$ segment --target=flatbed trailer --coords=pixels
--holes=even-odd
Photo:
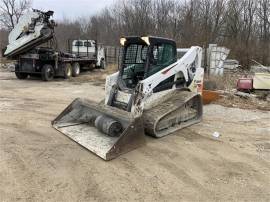
[[[32,50],[24,54],[19,55],[17,59],[17,63],[15,66],[15,74],[18,79],[25,79],[29,76],[36,76],[40,75],[43,81],[47,81],[51,80],[55,77],[63,77],[66,79],[71,77],[71,76],[75,77],[79,75],[82,69],[103,68],[105,68],[105,61],[104,50],[102,46],[96,49],[97,51],[101,51],[104,53],[101,54],[97,52],[91,57],[84,57],[69,53],[59,52],[61,51],[56,51],[52,48],[44,48],[40,47]]]

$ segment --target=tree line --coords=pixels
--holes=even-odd
[[[266,65],[270,65],[270,0],[177,0],[118,0],[112,5],[92,16],[86,17],[78,17],[78,19],[72,21],[65,19],[59,22],[56,31],[59,48],[66,49],[68,39],[78,38],[95,39],[102,44],[115,46],[119,44],[119,39],[121,36],[134,35],[150,35],[166,37],[174,39],[177,43],[177,47],[189,47],[193,45],[198,45],[203,47],[207,47],[209,43],[216,43],[227,47],[231,49],[231,57],[239,60],[243,67],[249,67],[252,58]],[[1,0],[5,2],[10,0]]]

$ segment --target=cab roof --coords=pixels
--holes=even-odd
[[[176,44],[174,40],[166,38],[153,36],[128,36],[126,37],[122,37],[122,39],[125,39],[125,45],[130,44],[136,43],[140,44],[156,45],[154,44],[163,43],[170,44],[176,47]],[[147,43],[149,42],[149,44]],[[147,41],[148,39],[148,42]]]

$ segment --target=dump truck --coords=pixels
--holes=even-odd
[[[191,125],[200,122],[202,118],[202,100],[201,96],[203,85],[203,80],[204,70],[201,66],[202,53],[202,49],[196,46],[189,48],[185,54],[178,60],[177,57],[176,44],[174,40],[159,37],[147,36],[142,37],[136,36],[120,38],[121,52],[119,60],[119,70],[106,78],[105,89],[105,99],[98,104],[86,98],[76,98],[52,123],[53,127],[71,139],[105,160],[110,160],[120,155],[145,144],[145,134],[158,138],[163,137],[180,129]]]
[[[79,76],[81,68],[89,68],[93,66],[98,67],[105,68],[105,58],[104,47],[96,43],[96,41],[90,40],[74,40],[72,44],[71,52],[63,52],[58,49],[57,41],[54,30],[56,23],[51,19],[54,13],[53,11],[42,12],[42,11],[33,9],[21,17],[18,23],[10,33],[9,38],[8,45],[4,51],[3,55],[9,59],[15,60],[18,62],[15,66],[15,74],[18,79],[25,79],[29,76],[41,76],[44,81],[52,80],[54,77],[59,76],[66,78]]]

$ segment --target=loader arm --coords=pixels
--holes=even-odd
[[[170,77],[179,73],[181,71],[187,83],[189,80],[193,80],[194,77],[192,78],[189,76],[190,66],[195,63],[195,68],[198,73],[197,69],[201,68],[201,53],[202,49],[199,47],[194,46],[190,48],[186,54],[180,59],[176,62],[163,69],[149,77],[142,81],[140,81],[140,85],[144,86],[143,87],[142,93],[146,95],[152,94],[151,93],[155,87],[163,81]]]
[[[145,100],[146,100],[153,94],[153,90],[162,82],[174,75],[176,77],[179,75],[183,75],[184,79],[185,79],[186,83],[190,83],[190,86],[186,86],[189,90],[201,94],[201,88],[203,80],[203,76],[204,72],[201,66],[202,52],[201,48],[196,46],[192,46],[183,57],[176,62],[163,69],[149,77],[144,80],[140,81],[136,89],[136,96],[134,100],[132,111],[135,117],[140,116],[143,112]]]

